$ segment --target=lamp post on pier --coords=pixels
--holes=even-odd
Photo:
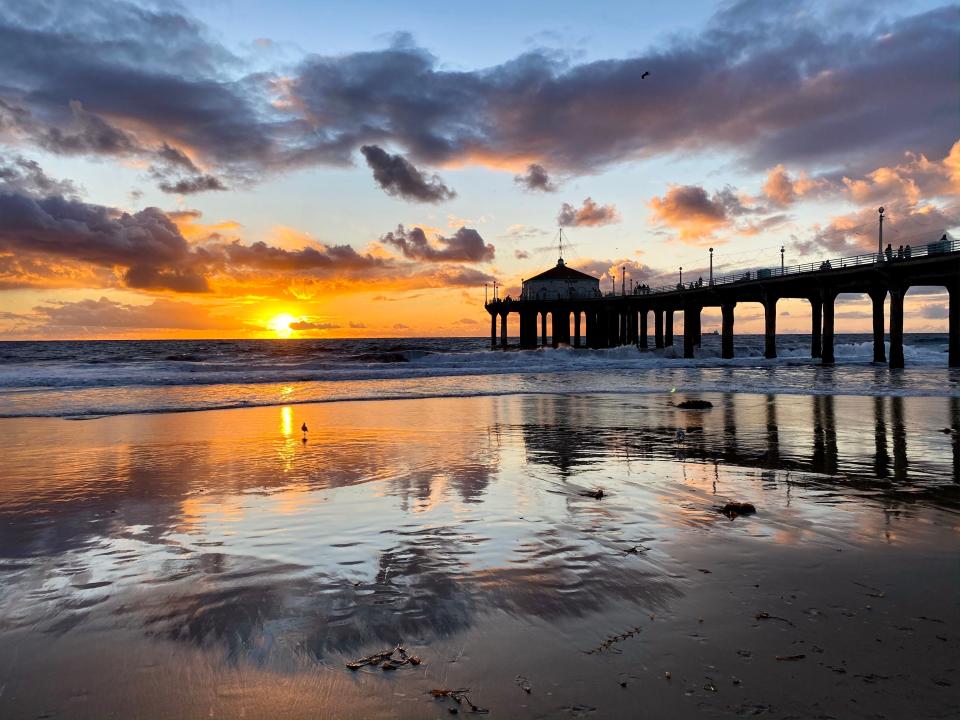
[[[682,288],[683,281],[682,280],[682,266],[680,266],[679,269],[679,284]]]
[[[785,267],[784,260],[785,246],[782,245],[780,249],[781,259],[781,275],[785,274]]]
[[[714,283],[713,276],[713,259],[714,247],[709,247],[710,259],[709,283],[712,287]]]
[[[882,239],[883,238],[882,233],[883,223],[885,208],[881,206],[878,210],[879,216],[878,250],[878,258],[882,260],[884,251]]]

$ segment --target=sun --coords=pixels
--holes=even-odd
[[[282,313],[275,316],[267,322],[267,328],[278,338],[289,338],[293,335],[294,331],[289,325],[297,320],[288,313]]]

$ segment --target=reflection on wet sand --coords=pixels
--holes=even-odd
[[[114,418],[81,423],[47,420],[8,422],[0,479],[0,639],[17,637],[17,655],[0,648],[0,668],[19,692],[17,710],[32,711],[30,667],[41,663],[52,642],[68,647],[80,635],[95,638],[98,645],[171,642],[199,663],[215,652],[231,667],[282,673],[300,672],[305,661],[340,669],[343,657],[401,642],[419,646],[430,667],[441,667],[448,643],[476,642],[503,627],[505,646],[478,653],[478,667],[563,643],[577,654],[645,618],[668,618],[720,591],[732,597],[750,584],[725,587],[719,572],[727,561],[741,573],[767,567],[752,543],[811,548],[799,568],[829,567],[822,548],[847,543],[923,548],[938,526],[955,542],[951,527],[960,454],[960,402],[956,399],[853,398],[710,395],[716,407],[707,411],[679,411],[675,396],[586,397],[536,396],[372,403]],[[762,509],[758,517],[732,522],[716,509],[730,499],[750,499]],[[556,680],[596,671],[574,660],[553,660]],[[672,441],[678,427],[688,434],[682,449]],[[297,428],[306,418],[311,429],[306,444]],[[681,652],[667,636],[662,641],[665,654]],[[600,487],[607,493],[600,501],[582,491]],[[714,555],[729,542],[729,561]],[[923,514],[929,521],[913,528],[911,519]],[[780,576],[763,575],[772,588]],[[431,715],[414,707],[408,716]],[[802,562],[786,554],[777,562]]]

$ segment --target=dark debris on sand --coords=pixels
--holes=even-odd
[[[385,671],[398,669],[406,665],[416,666],[421,664],[422,660],[417,656],[408,654],[404,647],[399,644],[392,649],[375,653],[357,660],[346,663],[346,667],[351,670],[357,670],[365,666],[376,665]]]
[[[732,520],[740,516],[752,515],[756,512],[756,508],[752,503],[744,502],[729,502],[718,509],[722,514]]]
[[[429,692],[436,699],[447,698],[452,700],[459,706],[466,705],[470,712],[480,714],[485,714],[489,713],[489,709],[474,704],[469,698],[467,694],[471,690],[468,688],[460,688],[456,689],[434,689]],[[458,714],[458,707],[449,707],[448,710],[451,714]]]
[[[676,404],[675,407],[679,409],[684,409],[701,410],[710,409],[714,406],[710,401],[702,400],[687,400]]]

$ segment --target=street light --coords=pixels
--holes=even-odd
[[[682,287],[683,282],[682,281],[682,266],[680,266],[679,269],[679,283]]]
[[[621,296],[625,295],[625,266],[621,266]]]
[[[881,206],[878,210],[879,216],[879,228],[878,249],[878,253],[881,260],[884,252],[882,240],[883,238],[882,233],[883,223],[885,208]]]
[[[714,248],[709,248],[710,258],[710,269],[709,280],[711,287],[713,284],[713,258]]]
[[[784,259],[785,246],[784,248],[783,244],[780,249],[781,257],[781,275],[783,275],[785,270]]]

